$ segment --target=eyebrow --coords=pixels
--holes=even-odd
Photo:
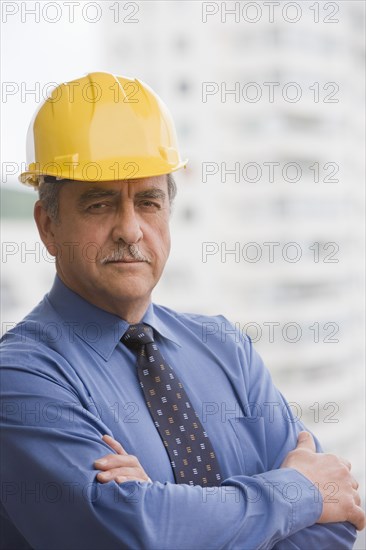
[[[103,198],[112,198],[118,195],[118,191],[108,190],[109,189],[95,188],[91,188],[86,191],[80,195],[78,199],[78,203],[81,207],[82,206],[91,200]]]
[[[134,197],[140,199],[149,198],[165,200],[166,196],[166,194],[162,189],[156,188],[152,188],[136,193]]]
[[[78,205],[83,206],[91,200],[107,198],[113,198],[119,195],[119,191],[110,190],[101,188],[92,188],[82,193],[78,199]],[[156,188],[151,188],[136,193],[134,197],[138,199],[156,199],[165,200],[166,194],[162,189]]]

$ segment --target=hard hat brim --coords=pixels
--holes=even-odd
[[[168,165],[164,166],[156,167],[156,169],[146,170],[140,170],[136,169],[137,163],[129,161],[129,172],[123,174],[119,174],[120,177],[111,177],[116,175],[109,170],[102,171],[101,175],[94,179],[92,178],[85,178],[82,173],[77,173],[75,170],[72,178],[69,173],[63,173],[58,170],[29,170],[21,173],[17,179],[22,183],[34,187],[38,187],[40,182],[40,176],[52,176],[58,179],[63,180],[67,179],[72,181],[87,182],[120,181],[138,179],[158,176],[171,173],[186,167],[189,159],[185,159],[174,166],[173,167]]]

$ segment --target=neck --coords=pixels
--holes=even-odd
[[[74,285],[68,284],[68,281],[63,277],[62,273],[58,272],[58,275],[64,284],[74,292],[90,303],[101,309],[119,317],[130,324],[135,324],[140,322],[144,315],[151,301],[151,293],[147,295],[138,298],[130,297],[115,299],[111,300],[110,297],[99,294],[93,290],[83,287],[74,287]]]
[[[100,302],[97,300],[93,300],[85,296],[81,296],[85,299],[94,305],[102,309],[119,317],[130,324],[135,324],[140,322],[144,315],[151,301],[151,297],[150,299],[141,301],[133,300],[132,303],[128,302],[121,303],[121,302],[110,305],[102,300]]]

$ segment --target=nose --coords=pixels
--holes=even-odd
[[[123,241],[126,244],[134,244],[140,241],[143,236],[143,233],[140,226],[140,222],[135,210],[133,203],[128,201],[117,211],[114,224],[112,237],[115,242]]]

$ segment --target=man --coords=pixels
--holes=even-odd
[[[21,181],[39,187],[40,199],[35,206],[34,215],[42,241],[56,260],[57,277],[49,294],[21,323],[4,336],[2,347],[2,548],[92,549],[143,548],[339,549],[352,547],[356,529],[364,528],[365,518],[349,462],[344,459],[322,453],[312,437],[292,415],[248,338],[241,338],[224,318],[179,313],[151,303],[151,294],[164,269],[170,250],[169,219],[175,188],[171,173],[186,164],[179,157],[172,120],[162,101],[143,83],[104,73],[95,73],[59,86],[40,109],[30,130],[33,141],[29,169],[21,175]],[[225,326],[225,340],[213,330],[203,338],[203,328],[215,323]]]

